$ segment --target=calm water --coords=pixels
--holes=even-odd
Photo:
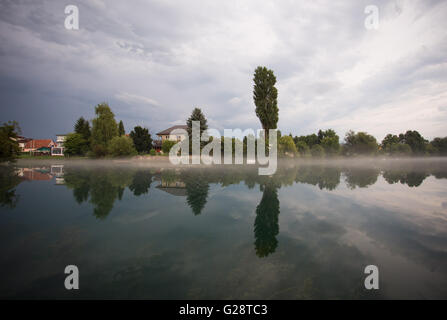
[[[447,160],[395,161],[334,162],[330,164],[283,164],[273,177],[258,176],[256,168],[235,167],[174,169],[99,163],[87,167],[59,162],[1,167],[0,194],[0,298],[135,298],[160,299],[332,299],[447,298]],[[75,264],[80,270],[80,291],[69,291],[64,288],[64,266]],[[371,264],[377,265],[380,272],[380,290],[364,290],[364,267]]]

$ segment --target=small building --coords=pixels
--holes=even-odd
[[[184,140],[187,136],[188,135],[182,134],[172,134],[173,131],[177,129],[180,129],[187,130],[187,125],[177,125],[175,126],[174,126],[159,132],[156,135],[160,138],[162,142],[166,140],[176,141],[180,141]]]
[[[50,154],[51,150],[57,144],[51,139],[33,139],[25,143],[23,150],[23,152],[28,152],[32,153],[36,155],[43,154]]]
[[[57,147],[64,147],[64,143],[68,134],[57,134],[56,137],[56,143]]]
[[[64,156],[64,143],[66,139],[67,135],[68,134],[57,134],[56,137],[56,144],[55,146],[51,148],[51,155],[54,156]]]
[[[17,136],[17,139],[15,139],[17,142],[19,146],[21,152],[24,152],[25,147],[26,143],[32,140],[31,138],[27,138],[22,136]]]
[[[163,141],[167,140],[180,142],[187,138],[187,134],[173,134],[173,130],[180,129],[187,130],[187,125],[176,125],[161,131],[155,134],[160,138],[158,140],[154,140],[153,142],[153,146],[156,151],[160,153],[161,149]]]

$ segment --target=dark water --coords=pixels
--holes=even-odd
[[[0,197],[0,298],[105,298],[192,299],[379,299],[402,298],[447,298],[447,161],[437,159],[422,161],[396,160],[392,161],[336,162],[329,164],[283,164],[273,177],[258,176],[256,168],[227,167],[178,169],[102,164],[83,167],[65,162],[9,167],[1,166]],[[364,285],[364,267],[372,264],[379,268],[380,290],[365,290]],[[66,265],[77,265],[80,273],[80,289],[68,291],[64,286]]]

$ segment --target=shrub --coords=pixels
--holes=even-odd
[[[156,150],[154,149],[150,149],[149,155],[150,153],[151,156],[155,156],[156,154]]]
[[[86,154],[89,150],[89,143],[81,134],[77,133],[72,133],[68,134],[65,141],[64,142],[64,153],[68,155],[82,155]]]
[[[325,153],[324,148],[319,145],[318,144],[313,146],[312,145],[311,152],[312,156],[315,157],[324,157]]]
[[[408,144],[402,143],[392,143],[389,148],[392,155],[403,156],[408,156],[412,154],[412,150],[410,146]]]
[[[297,150],[301,157],[307,157],[311,156],[310,149],[307,144],[303,141],[297,141],[296,146]]]
[[[88,153],[92,155],[95,157],[105,157],[103,156],[107,155],[107,148],[102,145],[98,144],[96,145],[92,145],[92,149],[91,152]]]
[[[168,140],[164,140],[162,144],[162,149],[163,153],[169,153],[169,152],[174,145],[177,144],[177,141]]]
[[[116,136],[110,141],[108,149],[109,153],[114,156],[128,156],[135,155],[138,153],[137,152],[133,144],[133,143],[132,139],[126,136]]]

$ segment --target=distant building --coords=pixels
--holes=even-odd
[[[185,139],[186,137],[187,136],[183,134],[177,135],[171,134],[172,132],[173,131],[177,129],[182,129],[187,130],[187,125],[177,125],[159,132],[155,135],[159,136],[162,142],[166,140],[177,141],[181,141]]]
[[[35,154],[50,154],[52,148],[57,145],[56,144],[52,139],[33,139],[25,143],[23,150],[23,152],[29,152]]]
[[[64,143],[66,139],[67,135],[68,134],[57,134],[56,137],[56,144],[51,150],[51,155],[54,156],[64,156]]]
[[[26,143],[32,140],[31,138],[27,138],[22,136],[17,136],[17,139],[14,139],[17,141],[21,152],[24,152],[25,147]]]
[[[187,125],[176,125],[174,126],[159,132],[156,135],[161,139],[153,141],[153,146],[156,151],[160,153],[163,141],[168,140],[175,141],[179,142],[184,140],[187,136],[188,135],[182,134],[172,134],[173,131],[177,129],[182,129],[187,130]]]
[[[60,134],[56,135],[56,141],[57,147],[63,147],[64,145],[64,143],[68,134]]]

